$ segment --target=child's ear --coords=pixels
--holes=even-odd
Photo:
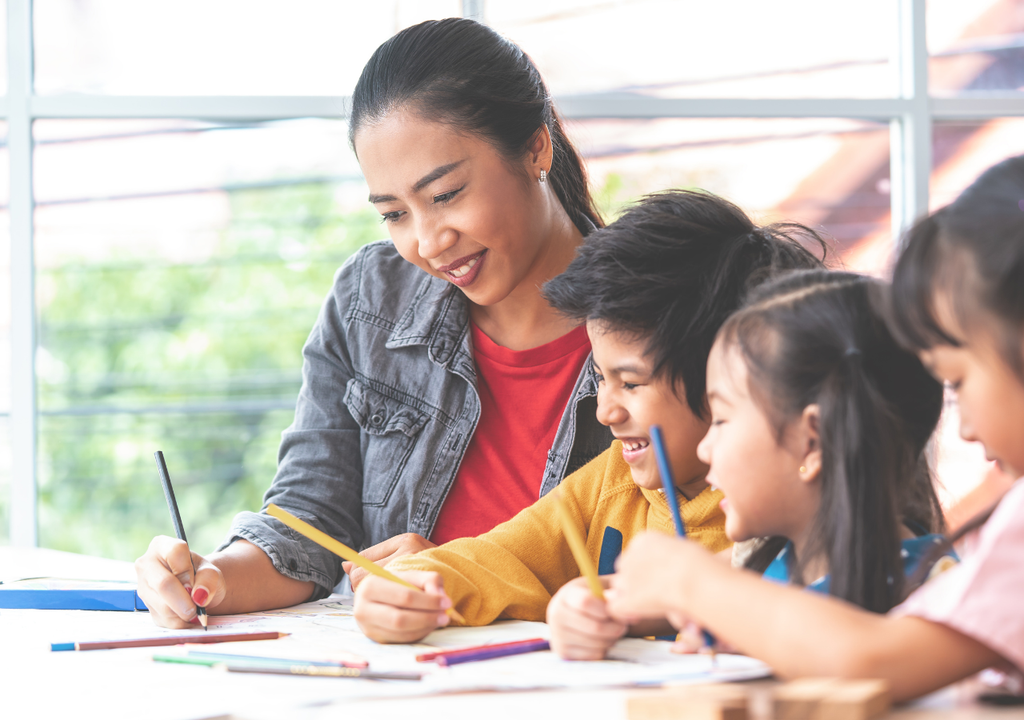
[[[820,474],[822,463],[822,457],[820,437],[820,407],[816,404],[811,404],[804,408],[799,424],[799,434],[801,454],[800,479],[805,482],[810,482],[816,480]]]

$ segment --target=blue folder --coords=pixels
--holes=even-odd
[[[135,583],[69,580],[42,578],[0,584],[0,609],[63,609],[86,610],[147,611],[147,607],[137,595]]]

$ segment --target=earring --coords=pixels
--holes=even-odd
[[[808,469],[804,466],[800,466],[799,471],[802,474],[806,474],[807,470]]]
[[[542,184],[546,183],[547,176],[547,172],[543,169],[540,171],[539,182]]]

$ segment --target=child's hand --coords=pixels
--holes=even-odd
[[[563,659],[578,660],[602,660],[608,649],[627,632],[627,625],[612,618],[608,611],[605,601],[595,598],[586,579],[581,577],[566,584],[554,596],[547,607],[547,622],[550,627],[551,649]],[[607,581],[602,577],[603,584],[608,587]]]
[[[725,653],[735,653],[735,649],[727,643],[717,640],[713,646],[708,646],[705,633],[700,626],[681,615],[671,614],[668,619],[679,631],[678,637],[671,647],[672,653],[691,654],[706,652]]]
[[[222,602],[226,594],[224,577],[220,569],[200,555],[190,551],[185,542],[168,536],[157,536],[151,542],[146,554],[137,559],[135,565],[138,580],[137,592],[150,611],[150,617],[159,626],[170,628],[186,628],[194,626],[198,605],[212,609]],[[193,563],[196,571],[193,576]]]
[[[395,574],[423,590],[414,590],[374,575],[366,577],[360,584],[355,594],[354,613],[358,625],[367,637],[380,643],[408,643],[417,642],[434,630],[448,624],[449,619],[445,612],[453,604],[444,592],[442,578],[435,572],[408,571]]]
[[[618,620],[632,624],[646,618],[666,617],[686,610],[681,603],[683,599],[684,580],[695,573],[697,563],[704,561],[716,562],[713,556],[695,543],[656,532],[644,532],[632,540],[616,563],[616,574],[611,576],[611,592],[607,593],[609,612]]]
[[[437,546],[416,533],[405,533],[393,537],[364,550],[359,554],[372,562],[384,567],[393,560],[404,555],[416,553]],[[354,591],[362,581],[368,575],[367,571],[346,560],[342,565],[344,572],[349,576],[352,587]]]

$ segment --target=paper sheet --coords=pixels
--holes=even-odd
[[[611,687],[666,682],[701,682],[767,676],[767,667],[747,658],[720,655],[717,671],[706,656],[681,656],[668,653],[668,643],[640,640],[621,640],[613,652],[614,660],[592,663],[562,661],[548,651],[446,667],[415,661],[415,655],[433,648],[447,648],[549,636],[545,623],[503,622],[480,628],[453,628],[436,631],[417,645],[380,645],[366,638],[355,625],[350,598],[333,596],[323,600],[277,611],[211,618],[211,632],[274,630],[292,634],[279,640],[192,646],[201,651],[315,660],[365,659],[373,669],[424,672],[421,682],[378,681],[234,674],[203,667],[152,662],[153,654],[187,653],[189,646],[58,653],[49,652],[49,643],[180,634],[184,631],[158,628],[147,613],[22,610],[0,612],[0,672],[5,688],[5,707],[16,717],[36,715],[41,698],[46,702],[47,716],[102,717],[106,720],[143,717],[155,720],[193,720],[259,713],[266,717],[311,717],[327,708],[354,702],[482,691]]]

